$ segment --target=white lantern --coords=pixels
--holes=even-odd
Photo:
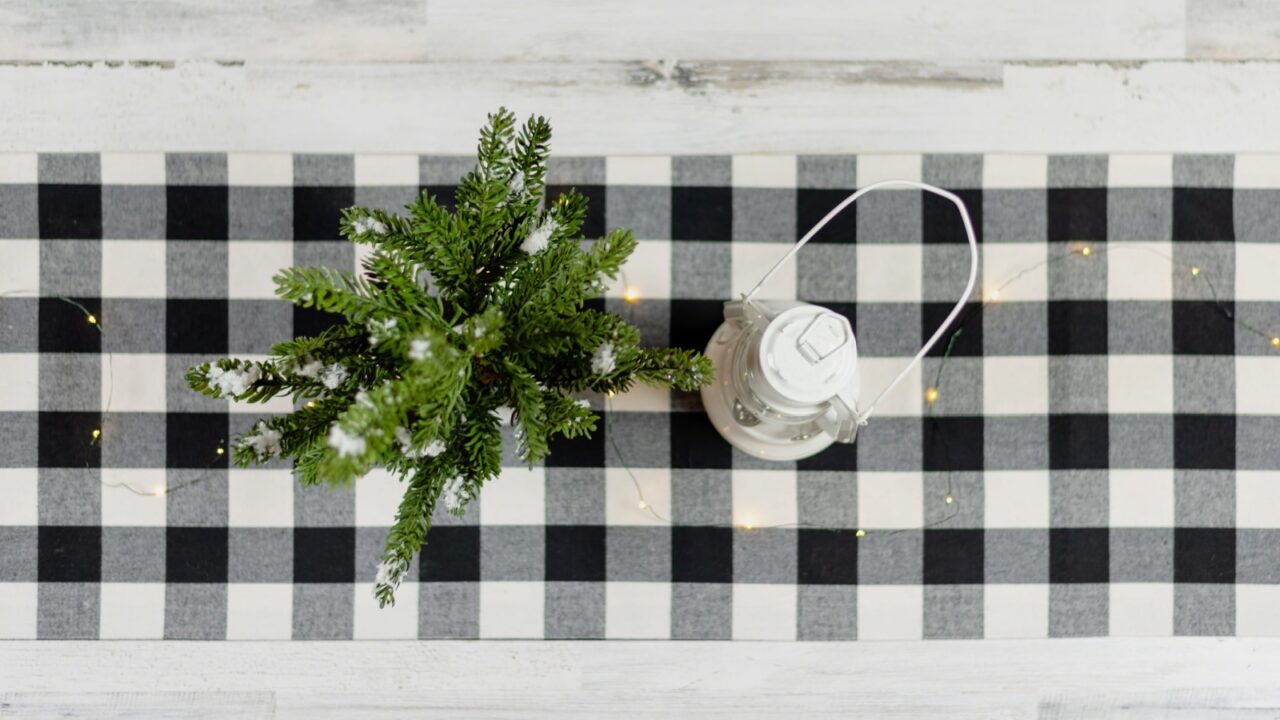
[[[702,401],[711,420],[722,436],[736,447],[756,457],[772,460],[795,460],[816,454],[835,442],[853,443],[860,425],[865,425],[877,403],[915,367],[955,320],[974,288],[979,255],[972,222],[962,200],[952,193],[927,184],[904,180],[887,180],[859,189],[835,207],[798,241],[742,299],[725,303],[724,321],[711,338],[706,350],[716,369],[716,381],[702,389]],[[971,263],[966,290],[941,325],[899,374],[868,403],[859,408],[858,346],[848,319],[824,307],[796,301],[775,301],[754,299],[761,287],[834,217],[866,193],[891,186],[915,188],[945,197],[959,210],[970,248]]]

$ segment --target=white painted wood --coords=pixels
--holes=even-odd
[[[637,63],[556,63],[225,66],[211,63],[183,63],[171,68],[151,66],[0,66],[0,118],[0,150],[91,151],[169,150],[471,153],[485,113],[505,103],[519,113],[548,114],[557,129],[553,151],[562,154],[635,154],[793,152],[1259,152],[1280,150],[1280,138],[1265,108],[1280,107],[1280,63],[1157,63],[1014,64],[1005,66],[913,66],[896,64],[794,63],[683,64],[668,69]]]
[[[1190,638],[1152,640],[1111,638],[1078,640],[813,643],[773,642],[498,642],[262,643],[14,642],[0,645],[0,713],[7,717],[103,717],[105,708],[138,707],[144,717],[187,716],[183,709],[205,707],[210,697],[253,712],[270,693],[276,717],[309,719],[439,715],[454,717],[665,717],[695,713],[720,717],[809,717],[946,718],[1253,717],[1280,712],[1280,639]]]
[[[104,3],[99,0],[11,0],[0,5],[0,61],[44,61],[111,60],[160,61],[199,59],[232,61],[253,60],[328,61],[409,61],[426,59],[427,49],[423,39],[427,0],[381,0],[376,4],[350,0],[137,0]]]
[[[1229,59],[1280,58],[1280,9],[1273,0],[1187,0],[1187,53],[1192,58]]]
[[[816,0],[781,4],[771,0],[539,0],[535,2],[488,3],[482,10],[472,0],[431,0],[426,32],[428,53],[433,60],[629,60],[644,59],[715,60],[838,60],[1123,59],[1182,58],[1184,54],[1184,0],[1074,0],[990,0],[956,3],[921,0]]]

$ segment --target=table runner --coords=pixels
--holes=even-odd
[[[526,469],[513,459],[462,519],[441,514],[393,609],[378,610],[370,592],[377,558],[401,488],[377,472],[347,489],[297,487],[285,465],[229,470],[221,448],[262,410],[204,398],[184,388],[185,367],[223,355],[264,356],[273,341],[323,328],[330,319],[272,299],[271,274],[286,264],[355,267],[357,248],[336,238],[339,209],[354,204],[398,209],[421,188],[448,199],[467,157],[190,154],[0,154],[0,638],[579,638],[848,639],[1280,634],[1280,352],[1227,317],[1280,333],[1280,158],[1255,156],[882,155],[552,158],[548,192],[575,187],[591,200],[586,235],[631,226],[641,246],[602,304],[639,324],[648,342],[702,348],[721,318],[721,302],[750,287],[796,238],[855,187],[889,177],[921,180],[955,190],[966,202],[982,238],[982,285],[1000,298],[967,314],[940,376],[941,348],[884,403],[856,442],[796,463],[764,463],[728,447],[705,419],[697,396],[644,390],[592,403],[606,418],[595,438],[556,443],[546,464]],[[943,318],[963,286],[968,252],[951,205],[913,190],[869,195],[834,221],[763,294],[818,302],[847,315],[857,329],[864,397],[889,380]],[[637,483],[646,501],[673,526],[638,507]],[[931,408],[923,389],[938,385]]]

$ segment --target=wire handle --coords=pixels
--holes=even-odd
[[[901,382],[937,342],[959,314],[971,295],[976,281],[978,265],[978,251],[976,237],[968,211],[961,199],[949,191],[925,183],[908,180],[885,180],[868,185],[854,192],[837,205],[810,229],[761,279],[751,290],[742,296],[744,304],[752,305],[751,300],[764,284],[828,223],[843,210],[867,193],[888,187],[909,187],[929,192],[949,200],[959,211],[970,248],[971,264],[966,288],[960,299],[939,327],[902,371],[856,416],[858,425],[865,425],[882,398]]]

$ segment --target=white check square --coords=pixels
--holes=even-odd
[[[1173,296],[1173,266],[1168,258],[1172,257],[1172,245],[1166,242],[1127,242],[1110,244],[1106,248],[1107,296],[1109,300],[1171,300]]]
[[[876,417],[918,417],[922,415],[926,392],[922,377],[923,371],[921,365],[915,365],[899,384],[880,400],[875,409]],[[870,357],[860,356],[857,361],[859,379],[858,383],[861,401],[868,402],[898,376],[911,359],[907,357]]]
[[[38,583],[0,582],[0,640],[33,639],[37,637]]]
[[[101,284],[103,296],[109,298],[166,298],[166,249],[164,240],[102,240]]]
[[[858,493],[857,508],[859,527],[866,529],[919,528],[923,522],[923,476],[917,472],[858,472],[857,477]]]
[[[1038,189],[1046,187],[1048,174],[1048,159],[1046,155],[1024,154],[989,154],[984,157],[983,168],[983,187],[989,189]]]
[[[418,639],[418,626],[419,588],[417,582],[406,582],[401,585],[396,593],[396,603],[379,609],[378,602],[372,593],[372,583],[357,583],[355,586],[353,639]]]
[[[1277,380],[1280,376],[1280,355],[1273,354],[1262,356],[1235,356],[1236,413],[1247,415],[1280,415],[1280,393],[1277,389]]]
[[[989,471],[983,472],[984,486],[984,521],[987,528],[1048,528],[1050,519],[1050,485],[1049,472],[1045,470]]]
[[[609,409],[614,412],[639,412],[662,413],[670,412],[671,406],[671,391],[664,388],[659,388],[636,382],[628,392],[617,394],[609,400]]]
[[[405,491],[406,487],[397,476],[382,468],[378,468],[355,480],[355,525],[366,527],[388,527],[395,516]]]
[[[857,640],[919,640],[923,633],[923,585],[860,585],[857,589]]]
[[[795,640],[797,627],[797,586],[792,584],[738,584],[733,585],[732,610],[732,637],[736,640]]]
[[[231,299],[271,299],[276,298],[274,276],[282,269],[293,265],[293,243],[288,241],[228,241],[228,292]]]
[[[34,184],[38,182],[38,156],[34,153],[0,153],[0,184]]]
[[[128,153],[122,154],[104,153],[100,155],[101,181],[105,185],[128,185],[161,186],[166,185],[166,161],[164,153]]]
[[[35,297],[39,292],[39,254],[39,241],[32,239],[6,239],[0,242],[0,292]]]
[[[1048,636],[1049,600],[1049,586],[1045,584],[989,584],[983,587],[984,617],[984,635],[985,639],[1044,638]]]
[[[1271,189],[1280,188],[1280,154],[1244,153],[1235,155],[1234,162],[1234,187],[1241,189]]]
[[[1172,414],[1174,409],[1173,358],[1169,356],[1155,355],[1112,355],[1107,357],[1108,369],[1108,410],[1114,414]]]
[[[1266,585],[1240,584],[1235,587],[1236,621],[1235,632],[1238,637],[1261,637],[1280,636],[1280,612],[1276,612],[1280,605],[1280,585]],[[4,636],[1,629],[0,636]]]
[[[791,244],[779,243],[731,243],[731,289],[730,296],[736,298],[741,294],[750,291],[761,279],[791,248]],[[795,299],[797,284],[795,262],[790,262],[778,271],[761,289],[759,297],[763,299]]]
[[[1173,470],[1144,469],[1130,470],[1112,469],[1109,473],[1109,524],[1113,527],[1173,527],[1175,518],[1175,494]]]
[[[104,639],[123,639],[146,640],[163,639],[165,622],[165,583],[103,583],[100,588],[99,638]]]
[[[498,478],[488,481],[482,486],[479,499],[479,522],[483,525],[538,525],[545,523],[545,472],[543,467],[502,467]]]
[[[667,240],[639,240],[635,250],[623,266],[617,278],[613,279],[606,291],[606,297],[623,298],[638,303],[642,303],[649,299],[666,299],[671,297],[671,242]]]
[[[1116,637],[1134,636],[1155,637],[1168,637],[1173,635],[1174,589],[1171,583],[1111,583],[1109,587],[1109,635]]]
[[[1047,267],[1043,264],[1047,259],[1047,245],[1043,243],[997,243],[984,245],[982,255],[983,298],[990,300],[994,299],[1000,302],[1013,301],[1032,301],[1040,302],[1048,300],[1048,282]]]
[[[1259,243],[1237,242],[1234,247],[1236,267],[1234,298],[1238,301],[1254,301],[1273,302],[1280,301],[1280,243]]]
[[[1236,474],[1236,528],[1260,528],[1271,529],[1280,527],[1280,471],[1252,471],[1238,470]]]
[[[856,298],[858,302],[886,302],[919,303],[922,298],[923,253],[920,244],[861,244],[856,246]]]
[[[0,526],[34,526],[39,524],[38,501],[38,472],[36,468],[0,468],[0,498],[4,499],[0,504]]]
[[[1108,160],[1108,187],[1171,188],[1173,180],[1172,154],[1112,154]]]
[[[114,468],[102,468],[101,515],[103,526],[116,526],[165,527],[167,515],[167,482],[165,469],[143,468],[126,469]]]
[[[757,470],[737,469],[732,471],[732,512],[734,523],[742,526],[759,527],[794,524],[798,521],[797,502],[797,473],[793,470]]]
[[[508,582],[482,581],[479,585],[479,637],[489,639],[542,639],[545,634],[544,610],[545,606],[545,587],[543,582]]]
[[[606,181],[608,185],[670,186],[672,177],[672,165],[670,156],[611,156],[606,158]]]
[[[0,411],[15,412],[35,412],[39,410],[38,375],[39,355],[35,353],[0,353],[0,378],[4,378],[0,385]]]
[[[735,155],[732,159],[732,184],[737,187],[776,188],[795,188],[797,183],[797,158],[793,155]]]
[[[250,153],[232,153],[227,155],[228,184],[234,186],[266,186],[289,187],[293,185],[293,156],[288,154]]]
[[[227,640],[288,640],[292,638],[293,586],[287,583],[230,583],[227,587]]]
[[[242,469],[234,468],[228,471],[228,522],[231,527],[292,527],[294,523],[294,479],[290,470],[284,469]]]
[[[918,154],[859,154],[856,160],[856,168],[857,184],[859,188],[887,180],[907,180],[919,182],[922,178],[922,156]]]
[[[102,408],[110,407],[113,412],[141,412],[162,413],[166,411],[166,355],[158,353],[135,354],[127,353],[111,353],[102,355],[101,366],[101,394]]]
[[[354,172],[355,184],[359,186],[418,186],[420,182],[419,158],[415,155],[403,154],[357,154],[354,159]]]
[[[671,471],[667,468],[629,468],[609,467],[605,469],[606,497],[606,522],[610,525],[633,525],[666,526],[666,522],[662,518],[671,518]],[[635,488],[638,483],[640,491]]]
[[[995,356],[985,358],[982,364],[983,378],[984,414],[989,415],[1047,415],[1049,408],[1048,358],[1044,356]]]
[[[606,600],[606,614],[605,637],[609,639],[668,639],[670,635],[672,590],[670,584],[657,582],[609,582],[605,584]]]

